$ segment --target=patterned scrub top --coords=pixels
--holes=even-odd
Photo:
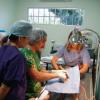
[[[20,48],[20,50],[27,60],[27,65],[28,63],[27,70],[29,70],[29,68],[32,68],[32,65],[35,65],[36,68],[39,72],[41,69],[40,64],[40,60],[36,52],[33,52],[32,50],[25,48]],[[27,88],[26,97],[29,98],[38,96],[41,90],[41,83],[36,81],[37,80],[35,80],[30,76],[29,76],[27,72]]]

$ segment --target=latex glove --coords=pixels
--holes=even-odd
[[[60,78],[66,80],[67,78],[65,73],[61,72],[57,73],[56,73],[59,77]]]

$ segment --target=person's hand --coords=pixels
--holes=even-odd
[[[66,74],[62,72],[58,72],[60,73],[57,73],[60,78],[66,79]]]
[[[59,78],[61,82],[64,82],[69,78],[66,70],[52,70],[52,73],[55,73]]]
[[[58,73],[56,73],[60,79],[64,80],[68,80],[67,79],[66,73],[60,72]]]
[[[60,70],[64,70],[64,68],[60,65],[58,66]]]

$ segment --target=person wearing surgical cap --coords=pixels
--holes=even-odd
[[[54,55],[51,62],[52,62],[53,68],[57,70],[60,69],[64,69],[65,67],[65,69],[69,67],[73,67],[77,65],[79,66],[80,74],[83,75],[87,72],[90,65],[90,56],[86,48],[85,49],[83,38],[81,32],[76,28],[69,34],[68,39],[68,40],[64,47],[63,47],[58,51],[56,55]],[[57,65],[57,62],[59,58],[60,58],[62,57],[64,59],[65,65],[64,67]],[[74,100],[78,100],[80,99],[76,99],[79,97],[75,97],[77,98]]]
[[[31,24],[29,22],[25,21],[21,21],[23,20],[20,21],[16,21],[18,22],[14,23],[10,29],[9,35],[8,38],[9,39],[8,42],[10,42],[6,45],[1,46],[0,49],[0,100],[25,100],[26,84],[27,86],[26,81],[26,60],[25,58],[21,53],[18,48],[24,48],[28,43],[28,37],[29,39],[31,32],[32,34],[32,28],[33,28]]]
[[[29,40],[29,44],[28,48],[24,48],[20,49],[20,50],[25,57],[26,57],[28,65],[27,68],[27,84],[28,84],[27,86],[26,99],[30,100],[39,96],[40,92],[42,88],[41,86],[41,82],[44,81],[54,78],[57,78],[66,79],[66,77],[65,73],[51,73],[47,71],[42,69],[42,66],[40,66],[40,59],[37,53],[37,51],[40,52],[42,48],[46,47],[45,46],[45,43],[47,38],[47,34],[44,30],[38,29],[34,30],[33,29],[33,33],[30,39]],[[40,100],[46,100],[50,97],[48,95],[44,97],[45,98]]]
[[[41,59],[42,51],[45,47],[45,44],[47,40],[47,33],[43,30],[37,29],[36,33],[37,31],[41,34],[39,35],[43,38],[41,40],[42,42],[41,49],[38,51],[37,52],[39,58]],[[42,32],[39,32],[40,30]],[[35,32],[35,31],[34,30],[34,32]]]
[[[5,31],[3,32],[0,31],[0,46],[1,46],[6,42],[5,38],[7,35]]]

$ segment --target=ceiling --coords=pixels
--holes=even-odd
[[[42,2],[72,2],[72,0],[39,0]]]

